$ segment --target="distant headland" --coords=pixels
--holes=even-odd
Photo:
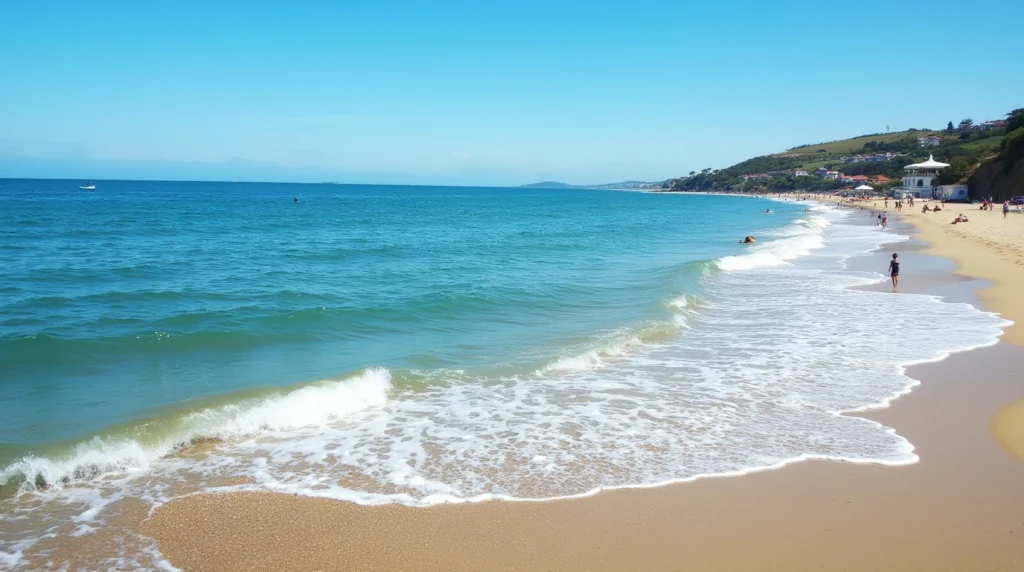
[[[650,182],[636,181],[627,181],[616,183],[610,183],[590,185],[574,185],[562,182],[552,181],[545,181],[536,183],[521,185],[520,188],[544,189],[589,189],[612,190],[652,190],[665,188],[667,181]]]

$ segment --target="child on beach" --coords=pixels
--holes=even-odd
[[[900,264],[897,253],[893,253],[891,262],[890,260],[889,270],[893,286],[893,292],[897,292],[898,288],[898,284],[899,268]]]

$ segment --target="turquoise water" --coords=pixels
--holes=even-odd
[[[23,449],[86,436],[104,428],[152,415],[154,409],[201,397],[252,388],[281,387],[341,375],[369,365],[410,371],[456,368],[486,375],[535,370],[551,359],[621,328],[637,328],[670,318],[663,301],[700,289],[694,263],[741,252],[738,238],[787,223],[801,211],[794,205],[766,218],[762,202],[719,196],[681,196],[570,190],[108,181],[93,192],[79,191],[75,182],[0,180],[0,307],[0,384],[6,397],[0,404],[0,432],[5,449]]]

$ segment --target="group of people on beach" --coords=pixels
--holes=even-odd
[[[878,212],[876,225],[881,227],[884,231],[887,227],[887,213],[883,212],[879,213]]]
[[[994,203],[991,198],[986,201],[983,201],[980,207],[980,210],[987,210],[991,211],[994,210]],[[1002,212],[1005,219],[1010,211],[1010,205],[1009,201],[1005,201],[1002,205]]]
[[[903,200],[894,200],[894,210],[898,212],[902,211],[904,205]],[[909,206],[913,206],[913,197],[911,196],[907,198],[907,203]],[[888,209],[889,205],[889,200],[887,197],[885,200],[885,208]]]

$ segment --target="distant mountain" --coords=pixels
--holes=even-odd
[[[665,182],[659,182],[625,181],[626,182],[589,185],[573,185],[565,183],[553,181],[546,181],[537,183],[521,185],[521,188],[552,189],[593,189],[616,190],[644,190],[661,188]]]
[[[660,188],[666,182],[662,181],[654,182],[632,181],[624,181],[624,182],[604,184],[587,186],[586,188],[617,190],[646,190]]]
[[[546,181],[542,182],[530,184],[521,185],[522,188],[555,189],[578,188],[580,187],[560,182],[551,181]]]

